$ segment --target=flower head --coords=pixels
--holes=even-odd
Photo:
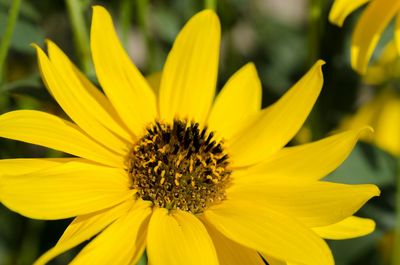
[[[371,130],[366,128],[352,130],[311,143],[294,147],[285,147],[303,124],[318,96],[323,82],[321,67],[323,62],[319,61],[280,99],[270,107],[261,110],[261,85],[254,64],[247,64],[232,76],[214,101],[220,41],[220,27],[218,17],[210,10],[201,11],[191,19],[179,34],[167,59],[159,82],[151,82],[158,87],[158,96],[128,57],[118,40],[110,16],[104,8],[95,6],[91,34],[91,47],[96,73],[105,95],[85,78],[54,43],[48,41],[48,56],[36,46],[42,78],[50,92],[73,122],[43,112],[22,110],[0,115],[0,136],[48,147],[72,154],[76,158],[46,159],[10,159],[1,161],[0,200],[9,208],[31,218],[52,219],[75,217],[56,245],[37,260],[36,264],[41,264],[95,236],[73,260],[71,264],[134,264],[146,248],[150,264],[156,265],[179,264],[264,264],[261,256],[270,262],[279,261],[301,264],[333,264],[332,255],[323,238],[341,239],[364,235],[374,230],[374,221],[352,216],[368,200],[380,193],[375,185],[348,185],[319,181],[347,157],[360,135]]]
[[[371,0],[358,21],[352,37],[351,52],[351,63],[353,68],[364,75],[367,70],[368,63],[379,40],[381,35],[390,22],[398,15],[400,14],[400,1],[388,0]],[[351,1],[345,0],[335,0],[330,12],[329,19],[332,23],[342,26],[345,18],[355,10],[369,1],[370,0],[355,0]],[[400,23],[396,23],[395,36],[398,52],[400,52]]]

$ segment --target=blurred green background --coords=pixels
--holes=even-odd
[[[250,60],[255,63],[263,84],[263,105],[268,105],[281,96],[319,57],[328,62],[324,68],[325,84],[320,97],[306,125],[306,130],[297,138],[298,142],[319,139],[338,127],[344,117],[353,113],[360,99],[374,93],[377,88],[364,85],[360,77],[349,67],[349,39],[359,12],[351,16],[342,29],[328,23],[328,14],[332,1],[326,0],[218,0],[217,12],[221,20],[223,32],[218,87],[222,87],[230,75]],[[176,0],[166,1],[130,0],[99,1],[81,0],[52,1],[48,0],[35,1],[22,0],[19,14],[0,81],[0,113],[18,109],[38,109],[64,116],[63,112],[51,98],[40,79],[34,50],[29,43],[37,43],[43,47],[46,37],[56,42],[83,71],[96,83],[88,52],[88,33],[90,29],[91,6],[97,4],[104,5],[112,14],[126,49],[143,73],[150,74],[161,70],[167,54],[177,33],[188,18],[205,7],[207,1],[192,1]],[[382,189],[382,196],[371,200],[357,215],[376,219],[377,228],[373,234],[359,239],[329,242],[338,265],[363,264],[388,264],[393,242],[395,181],[396,171],[396,158],[374,146],[360,142],[346,162],[327,179],[345,183],[375,183]],[[70,220],[48,222],[28,219],[12,212],[0,204],[0,265],[21,264],[30,264],[42,253],[55,244]],[[64,154],[32,145],[0,139],[0,158],[33,157],[59,157]],[[12,0],[0,0],[0,35],[2,41]],[[79,250],[75,249],[55,259],[51,264],[65,264]],[[83,15],[82,25],[75,26],[74,12]],[[393,29],[389,28],[385,34],[389,36]]]

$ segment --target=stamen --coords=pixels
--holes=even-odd
[[[230,181],[229,158],[223,148],[223,142],[215,139],[213,132],[208,132],[207,128],[200,129],[198,123],[175,120],[172,125],[158,122],[147,129],[147,133],[135,144],[130,153],[128,172],[133,181],[133,188],[138,190],[138,194],[142,199],[152,201],[156,206],[171,209],[178,209],[198,214],[211,205],[226,199],[225,190]]]

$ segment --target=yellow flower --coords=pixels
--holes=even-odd
[[[369,61],[382,33],[390,22],[393,20],[396,15],[400,15],[400,1],[396,0],[371,0],[358,21],[352,37],[351,52],[351,63],[353,68],[360,73],[365,74]],[[329,20],[336,25],[341,26],[348,15],[361,6],[370,1],[368,0],[335,0],[331,9],[329,16]],[[398,19],[397,19],[394,33],[396,41],[398,52],[400,52],[400,24]]]
[[[363,82],[367,84],[373,85],[377,85],[382,84],[389,81],[400,78],[400,57],[396,45],[395,41],[391,40],[385,47],[377,60],[372,65],[368,67],[366,73],[363,77]]]
[[[232,76],[214,101],[220,41],[220,27],[218,17],[210,10],[203,11],[194,16],[179,34],[166,61],[159,84],[153,79],[151,83],[160,88],[157,96],[146,80],[130,60],[119,42],[109,15],[103,7],[95,6],[91,32],[91,47],[96,73],[105,95],[85,78],[54,43],[48,41],[48,56],[36,46],[43,80],[50,92],[74,123],[43,112],[26,110],[15,111],[0,115],[0,136],[53,148],[73,155],[78,158],[46,159],[10,159],[0,161],[0,201],[9,208],[28,217],[47,220],[75,217],[56,245],[37,260],[36,264],[41,264],[97,235],[73,260],[71,264],[134,264],[146,248],[149,262],[154,265],[191,264],[263,264],[260,254],[271,263],[276,262],[317,265],[334,263],[331,253],[323,238],[342,239],[364,235],[374,231],[374,221],[352,216],[371,197],[380,195],[375,185],[348,185],[319,181],[327,174],[335,169],[348,155],[361,134],[371,129],[365,128],[348,131],[313,143],[292,147],[284,147],[302,126],[318,96],[323,82],[321,67],[324,63],[320,60],[276,104],[261,110],[261,86],[254,64],[247,64]]]
[[[358,128],[360,125],[369,124],[373,126],[375,131],[373,137],[367,137],[363,139],[374,144],[396,156],[400,156],[400,97],[393,91],[386,89],[371,100],[362,105],[354,115],[345,119],[342,125],[342,129],[347,129]]]

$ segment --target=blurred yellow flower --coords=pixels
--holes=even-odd
[[[135,264],[146,248],[149,261],[152,265],[198,264],[263,264],[262,256],[270,262],[286,262],[298,264],[327,265],[334,263],[331,252],[323,238],[342,239],[364,235],[374,231],[373,220],[355,217],[354,213],[371,197],[379,195],[379,189],[373,185],[349,185],[325,182],[319,180],[338,167],[351,151],[360,136],[371,130],[367,128],[351,130],[308,144],[291,147],[285,147],[303,124],[319,95],[323,82],[321,67],[323,62],[319,61],[280,99],[270,107],[261,110],[261,84],[253,64],[247,64],[231,77],[215,99],[220,40],[220,23],[215,13],[208,10],[196,14],[180,32],[166,61],[159,84],[154,78],[151,83],[158,88],[158,96],[124,51],[118,39],[110,16],[104,8],[95,6],[91,32],[91,47],[96,73],[105,95],[83,76],[55,44],[48,40],[48,56],[36,46],[42,77],[49,91],[74,123],[41,111],[21,110],[0,115],[0,136],[44,146],[72,154],[76,158],[46,159],[9,159],[0,161],[0,201],[9,208],[28,217],[48,220],[75,217],[55,246],[39,258],[35,264],[44,264],[56,256],[96,236],[73,260],[71,264]]]
[[[371,0],[367,7],[366,7],[358,21],[352,37],[351,52],[351,63],[353,68],[361,74],[365,74],[370,59],[382,33],[390,22],[400,13],[400,1],[396,0]],[[329,20],[336,25],[341,26],[348,15],[361,6],[368,2],[370,0],[335,0],[331,9],[329,16]],[[400,50],[400,20],[397,18],[395,28],[395,37],[398,53]]]
[[[363,77],[363,82],[370,85],[377,85],[386,83],[400,78],[400,56],[396,46],[395,41],[390,41],[384,48],[377,61],[367,68],[366,74]]]
[[[400,156],[400,96],[390,89],[386,89],[381,92],[375,97],[361,106],[353,116],[346,118],[343,122],[342,128],[344,129],[359,128],[360,125],[368,124],[373,126],[375,132],[373,137],[368,137],[363,140],[365,140],[372,143],[396,156]]]

